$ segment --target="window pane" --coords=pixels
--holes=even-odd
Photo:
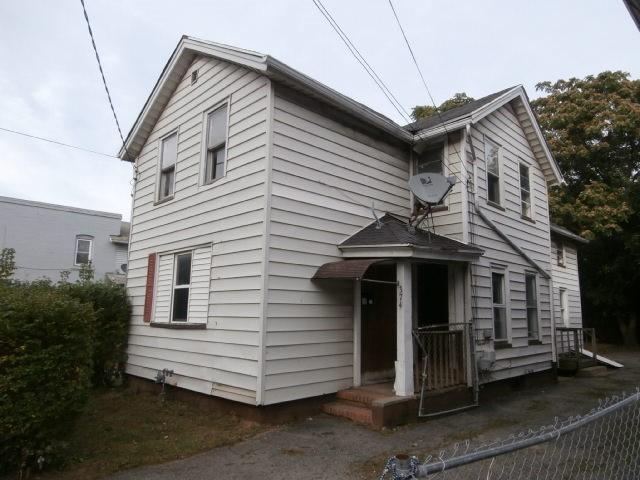
[[[208,119],[208,131],[207,146],[208,148],[215,147],[226,142],[227,122],[227,108],[226,105],[218,109],[209,114]]]
[[[75,264],[87,264],[90,260],[91,240],[86,239],[76,239],[76,255]]]
[[[485,152],[486,161],[488,172],[492,173],[497,176],[499,175],[499,162],[498,147],[486,141],[485,145],[486,153]]]
[[[174,288],[173,309],[173,315],[172,317],[173,321],[187,321],[188,310],[188,306],[189,288]]]
[[[537,310],[534,308],[529,308],[527,311],[528,332],[529,338],[538,338],[538,327]]]
[[[76,264],[85,264],[89,262],[89,253],[87,252],[83,253],[81,252],[77,252],[76,257]]]
[[[214,154],[215,156],[215,178],[220,178],[224,176],[225,160],[225,147],[223,146],[222,148],[215,150]]]
[[[177,256],[176,265],[176,278],[175,285],[190,285],[191,265],[191,260],[192,256],[190,252],[185,254],[181,254]]]
[[[520,165],[520,181],[521,189],[526,190],[528,193],[530,190],[529,170],[527,166]]]
[[[488,200],[489,200],[495,203],[500,203],[500,193],[499,178],[490,173],[488,176]]]
[[[497,273],[492,273],[492,284],[493,304],[505,304],[504,297],[504,275]]]
[[[523,201],[521,205],[521,212],[523,216],[530,218],[531,216],[531,208],[530,204]]]
[[[177,157],[177,133],[174,133],[162,140],[162,149],[161,153],[162,157],[161,166],[162,170],[175,165]]]
[[[91,241],[90,240],[78,239],[77,242],[77,251],[80,252],[85,253],[89,253],[90,251],[91,245]]]
[[[443,173],[443,160],[444,144],[439,144],[429,148],[420,155],[417,161],[417,173]]]
[[[506,311],[504,307],[493,307],[494,323],[494,334],[496,340],[502,340],[507,338],[506,325]]]
[[[175,167],[173,167],[161,173],[160,186],[160,199],[162,199],[170,196],[173,194],[174,182],[174,177]]]

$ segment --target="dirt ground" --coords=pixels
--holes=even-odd
[[[466,412],[431,420],[427,422],[385,431],[375,431],[338,418],[322,415],[266,432],[230,446],[217,448],[184,460],[123,472],[110,478],[114,480],[153,479],[207,480],[216,478],[235,479],[259,478],[263,480],[288,478],[307,479],[334,479],[338,478],[367,479],[378,478],[387,457],[397,453],[415,454],[422,458],[441,449],[467,439],[485,441],[551,423],[556,416],[561,418],[587,412],[598,404],[598,399],[611,395],[634,391],[640,383],[640,351],[608,351],[607,356],[624,364],[625,368],[609,371],[605,376],[560,378],[557,384],[512,392],[503,397],[484,400],[480,397],[480,407]]]

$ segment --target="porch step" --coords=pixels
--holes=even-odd
[[[346,418],[358,423],[369,425],[373,425],[373,414],[371,408],[361,403],[341,399],[341,400],[323,405],[322,409],[325,413]]]
[[[385,393],[372,390],[355,388],[344,390],[337,392],[337,396],[339,399],[362,404],[365,406],[370,407],[374,400],[384,399],[390,397],[389,392]]]

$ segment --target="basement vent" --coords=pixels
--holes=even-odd
[[[198,70],[194,70],[191,74],[191,85],[193,85],[197,82],[198,78]]]

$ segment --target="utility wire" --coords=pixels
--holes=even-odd
[[[112,158],[118,158],[117,156],[97,151],[74,145],[65,143],[59,141],[38,136],[27,133],[0,127],[0,130],[18,135],[24,136],[30,138],[55,144],[62,146],[79,150],[87,152],[94,154]]]
[[[391,0],[387,0],[390,6],[398,26],[401,32],[414,64],[418,72],[424,87],[430,100],[434,107],[446,135],[448,136],[449,134],[439,108],[437,106],[431,93],[421,69],[408,39],[400,21],[394,6]],[[463,185],[467,185],[463,180],[459,178],[457,174],[449,167],[443,159],[443,164]],[[455,145],[452,145],[453,148],[460,161],[461,167],[463,166],[463,161],[461,156]]]
[[[315,5],[341,39],[349,51],[365,70],[402,118],[409,123],[412,121],[410,115],[376,72],[371,66],[353,43],[348,36],[341,28],[335,19],[322,3],[321,0],[312,0]]]
[[[119,135],[124,148],[125,142],[118,119],[113,103],[107,83],[97,48],[92,30],[87,12],[84,0],[80,0],[83,10],[91,41],[98,65],[102,80],[107,96],[110,107],[113,114]]]

